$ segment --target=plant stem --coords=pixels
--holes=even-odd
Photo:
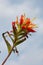
[[[13,46],[10,52],[5,59],[2,64],[3,65],[4,65],[7,60],[11,54],[13,50],[14,46]]]

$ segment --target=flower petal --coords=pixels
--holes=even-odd
[[[26,18],[25,24],[30,24],[30,18]]]
[[[26,29],[26,26],[22,26],[22,29]]]
[[[12,26],[16,25],[15,24],[14,20],[12,23]]]
[[[22,14],[20,20],[20,25],[22,25],[24,21],[24,16]]]
[[[36,31],[30,28],[27,28],[28,32],[36,32]]]

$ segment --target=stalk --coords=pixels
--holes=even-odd
[[[13,46],[11,50],[3,62],[2,65],[4,65],[7,60],[11,54],[13,50],[14,46]]]

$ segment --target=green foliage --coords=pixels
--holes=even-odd
[[[26,40],[26,38],[24,38],[15,42],[14,47],[20,44]]]
[[[5,33],[2,34],[2,35],[4,39],[4,40],[6,43],[8,51],[8,54],[10,52],[12,47],[11,46],[9,42],[7,40],[4,35]]]
[[[12,46],[10,44],[7,39],[7,40],[5,35],[7,33],[10,38],[13,44],[15,49],[17,45],[21,44],[23,42],[27,39],[24,37],[24,32],[23,31],[18,32],[19,34],[16,35],[16,37],[13,34],[10,34],[7,30],[5,33],[2,34],[3,37],[5,42],[6,42],[7,48],[8,49],[8,54],[11,50],[12,49]],[[15,52],[15,50],[13,49],[13,52]],[[16,39],[16,42],[15,42],[15,39]],[[13,36],[13,38],[12,37]],[[16,37],[18,37],[16,38]]]

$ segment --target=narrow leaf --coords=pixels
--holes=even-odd
[[[14,44],[14,47],[20,44],[26,40],[26,38],[19,40]]]
[[[8,51],[8,54],[10,52],[12,47],[11,46],[9,42],[7,40],[4,35],[4,32],[2,35],[4,39],[4,40],[6,43]]]

